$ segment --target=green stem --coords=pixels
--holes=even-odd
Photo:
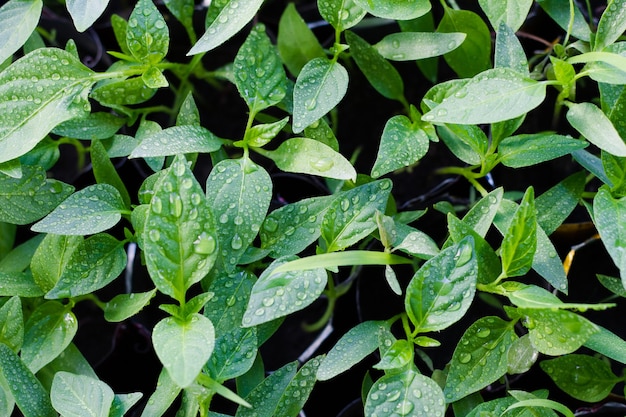
[[[336,303],[336,301],[339,296],[336,291],[336,288],[332,276],[328,273],[328,290],[324,292],[327,297],[328,301],[324,314],[315,322],[311,324],[304,323],[302,326],[305,331],[310,332],[314,332],[321,329],[328,323],[331,318],[333,314]]]

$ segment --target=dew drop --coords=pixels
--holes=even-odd
[[[162,211],[162,202],[160,198],[156,196],[153,196],[150,206],[151,206],[153,212],[157,214],[160,214]]]
[[[340,201],[340,206],[343,211],[347,211],[350,207],[350,203],[348,199],[344,199]]]
[[[323,158],[315,158],[310,161],[310,166],[315,170],[319,172],[325,172],[330,170],[334,166],[334,162],[329,158],[321,157]]]
[[[414,404],[407,400],[406,400],[399,402],[396,406],[396,411],[400,416],[404,416],[408,415],[412,412],[414,408]]]
[[[243,242],[239,234],[235,234],[232,239],[231,242],[231,248],[234,250],[238,250],[242,248],[243,244]]]
[[[227,223],[229,219],[227,214],[223,214],[219,217],[219,221],[222,225],[223,224]]]
[[[308,99],[310,100],[306,100],[304,104],[306,110],[311,111],[315,109],[317,105],[317,103],[315,99]]]
[[[178,218],[182,216],[183,207],[182,200],[178,194],[171,193],[169,198],[171,206],[170,208],[171,212],[172,215]]]
[[[476,332],[476,336],[480,338],[485,338],[489,336],[491,331],[490,330],[489,328],[481,328]]]
[[[267,218],[266,218],[263,224],[263,227],[267,232],[272,233],[276,231],[278,227],[278,222],[274,219],[270,217],[269,217]]]
[[[148,234],[150,239],[151,240],[156,243],[157,242],[160,240],[160,233],[158,230],[154,229],[151,229]]]
[[[462,353],[459,357],[459,362],[463,364],[466,364],[470,362],[472,358],[472,355],[469,353]]]
[[[194,252],[204,255],[210,255],[215,252],[216,246],[216,242],[213,236],[209,235],[205,232],[202,232],[194,242]]]

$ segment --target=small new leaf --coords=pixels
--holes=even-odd
[[[531,268],[533,259],[537,246],[537,242],[536,231],[537,227],[533,188],[531,187],[526,192],[514,216],[504,237],[501,247],[502,272],[505,277],[511,277],[524,275]]]

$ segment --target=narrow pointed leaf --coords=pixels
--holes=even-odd
[[[341,32],[346,30],[356,25],[363,19],[367,12],[366,10],[359,6],[355,0],[336,0],[324,1],[318,0],[317,4],[320,15],[335,28],[336,31]]]
[[[355,0],[355,3],[368,12],[373,15],[381,18],[397,20],[408,20],[417,18],[429,12],[431,8],[430,2],[426,0],[403,0],[391,2],[384,0]]]
[[[531,268],[533,259],[537,245],[536,231],[537,227],[536,222],[536,215],[534,203],[534,192],[532,188],[529,188],[526,193],[509,226],[505,234],[501,247],[502,268],[506,277],[511,277],[523,275]]]
[[[593,45],[593,50],[600,50],[618,40],[623,35],[626,30],[626,2],[623,0],[609,0],[605,9],[598,23],[597,31],[595,35],[595,39]]]
[[[512,69],[525,76],[530,77],[528,60],[522,46],[513,29],[504,22],[496,26],[497,30],[495,48],[494,67],[497,68],[503,67]],[[517,2],[509,1],[508,4],[517,4]],[[532,4],[531,0],[528,4]]]
[[[281,16],[278,29],[277,46],[282,60],[293,76],[297,76],[306,63],[312,59],[325,56],[324,51],[318,40],[297,11],[294,3],[289,3]]]
[[[395,61],[420,60],[440,56],[452,51],[461,45],[466,38],[466,33],[447,33],[425,32],[400,32],[387,35],[381,40],[373,46],[384,58]]]
[[[216,151],[222,146],[222,142],[213,134],[208,130],[200,126],[186,125],[182,126],[175,126],[158,131],[143,138],[140,145],[135,148],[128,158],[172,156],[179,154],[196,153],[194,152],[208,153]]]
[[[604,245],[616,266],[620,269],[623,284],[626,280],[626,272],[622,269],[625,264],[625,258],[624,253],[625,247],[626,225],[623,220],[626,218],[626,197],[618,199],[613,198],[607,189],[603,187],[597,193],[594,199],[593,206],[595,224]]]
[[[568,122],[591,143],[608,152],[616,156],[626,157],[626,144],[606,115],[595,105],[591,103],[580,103],[578,104],[568,104],[569,109],[566,115]]]

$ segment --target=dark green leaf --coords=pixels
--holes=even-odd
[[[177,126],[183,126],[188,125],[195,126],[199,126],[201,122],[199,111],[197,106],[194,100],[192,92],[189,92],[186,97],[181,106],[177,116],[176,123]]]
[[[93,172],[97,182],[101,184],[107,184],[111,185],[117,189],[123,201],[126,208],[130,208],[131,202],[129,193],[123,181],[117,172],[104,147],[100,141],[93,141],[91,147],[90,153]]]
[[[626,195],[626,158],[615,156],[607,152],[603,151],[601,153],[601,160],[604,171],[611,185],[611,191],[613,195],[620,196]]]
[[[33,279],[31,274],[19,272],[0,272],[0,296],[14,296],[16,295],[22,297],[40,297],[44,295],[44,291],[37,285]]]
[[[294,3],[289,3],[281,16],[278,29],[277,44],[278,50],[283,61],[291,74],[297,77],[301,70],[307,62],[315,58],[322,58],[325,56],[324,51],[318,40],[297,11]]]
[[[96,86],[91,92],[90,96],[102,104],[110,106],[123,105],[131,105],[143,103],[151,98],[156,93],[156,89],[147,87],[141,77],[135,77],[126,79],[118,80]]]
[[[147,417],[160,416],[164,415],[170,406],[180,393],[181,389],[171,378],[167,370],[164,367],[159,375],[155,391],[151,395],[147,402],[147,404],[140,417]]]
[[[497,278],[501,271],[500,260],[494,251],[484,238],[471,228],[464,220],[460,220],[451,214],[448,214],[448,228],[452,239],[454,243],[458,243],[463,240],[466,236],[472,236],[477,260],[478,270],[477,281],[484,284],[492,283]]]
[[[553,233],[568,217],[578,204],[584,190],[586,173],[582,171],[568,177],[536,198],[535,202],[535,206],[537,210],[537,224],[549,235]]]
[[[126,32],[126,43],[131,53],[138,61],[150,64],[156,64],[163,60],[168,51],[170,38],[166,22],[156,7],[152,0],[139,0],[136,4],[128,20],[128,24]]]
[[[105,304],[103,309],[105,319],[110,322],[121,322],[133,316],[146,306],[155,295],[156,293],[156,289],[151,290],[151,291],[139,293],[119,294]]]
[[[626,197],[618,199],[613,198],[606,187],[602,187],[597,193],[593,202],[594,221],[603,243],[608,252],[615,264],[620,270],[623,284],[626,280],[626,273],[623,269],[626,265],[624,254],[624,249],[626,230],[624,219],[626,215]]]
[[[600,274],[596,275],[602,285],[614,294],[626,298],[626,289],[622,283],[621,279]]]
[[[164,3],[167,8],[186,29],[189,30],[188,27],[193,27],[193,23],[194,7],[195,4],[193,0],[164,0],[163,4]]]
[[[21,299],[17,296],[13,296],[5,302],[3,306],[0,309],[0,342],[5,344],[13,350],[13,351],[18,352],[22,345],[24,337],[24,320]]]
[[[566,31],[569,31],[570,19],[570,4],[573,4],[574,19],[571,33],[574,36],[584,41],[590,41],[591,33],[589,26],[579,8],[576,2],[572,3],[556,0],[537,0],[537,2],[546,13],[562,28]]]
[[[537,226],[533,187],[527,189],[523,199],[515,213],[509,226],[505,234],[501,245],[502,271],[505,277],[509,277],[520,276],[526,274],[532,265],[534,255],[537,248],[537,240],[536,233]]]
[[[517,168],[535,165],[543,162],[561,157],[579,149],[583,149],[586,145],[584,142],[570,137],[556,134],[546,133],[539,133],[535,134],[525,134],[509,137],[501,141],[498,147],[498,152],[500,156],[502,164],[509,167]]]

